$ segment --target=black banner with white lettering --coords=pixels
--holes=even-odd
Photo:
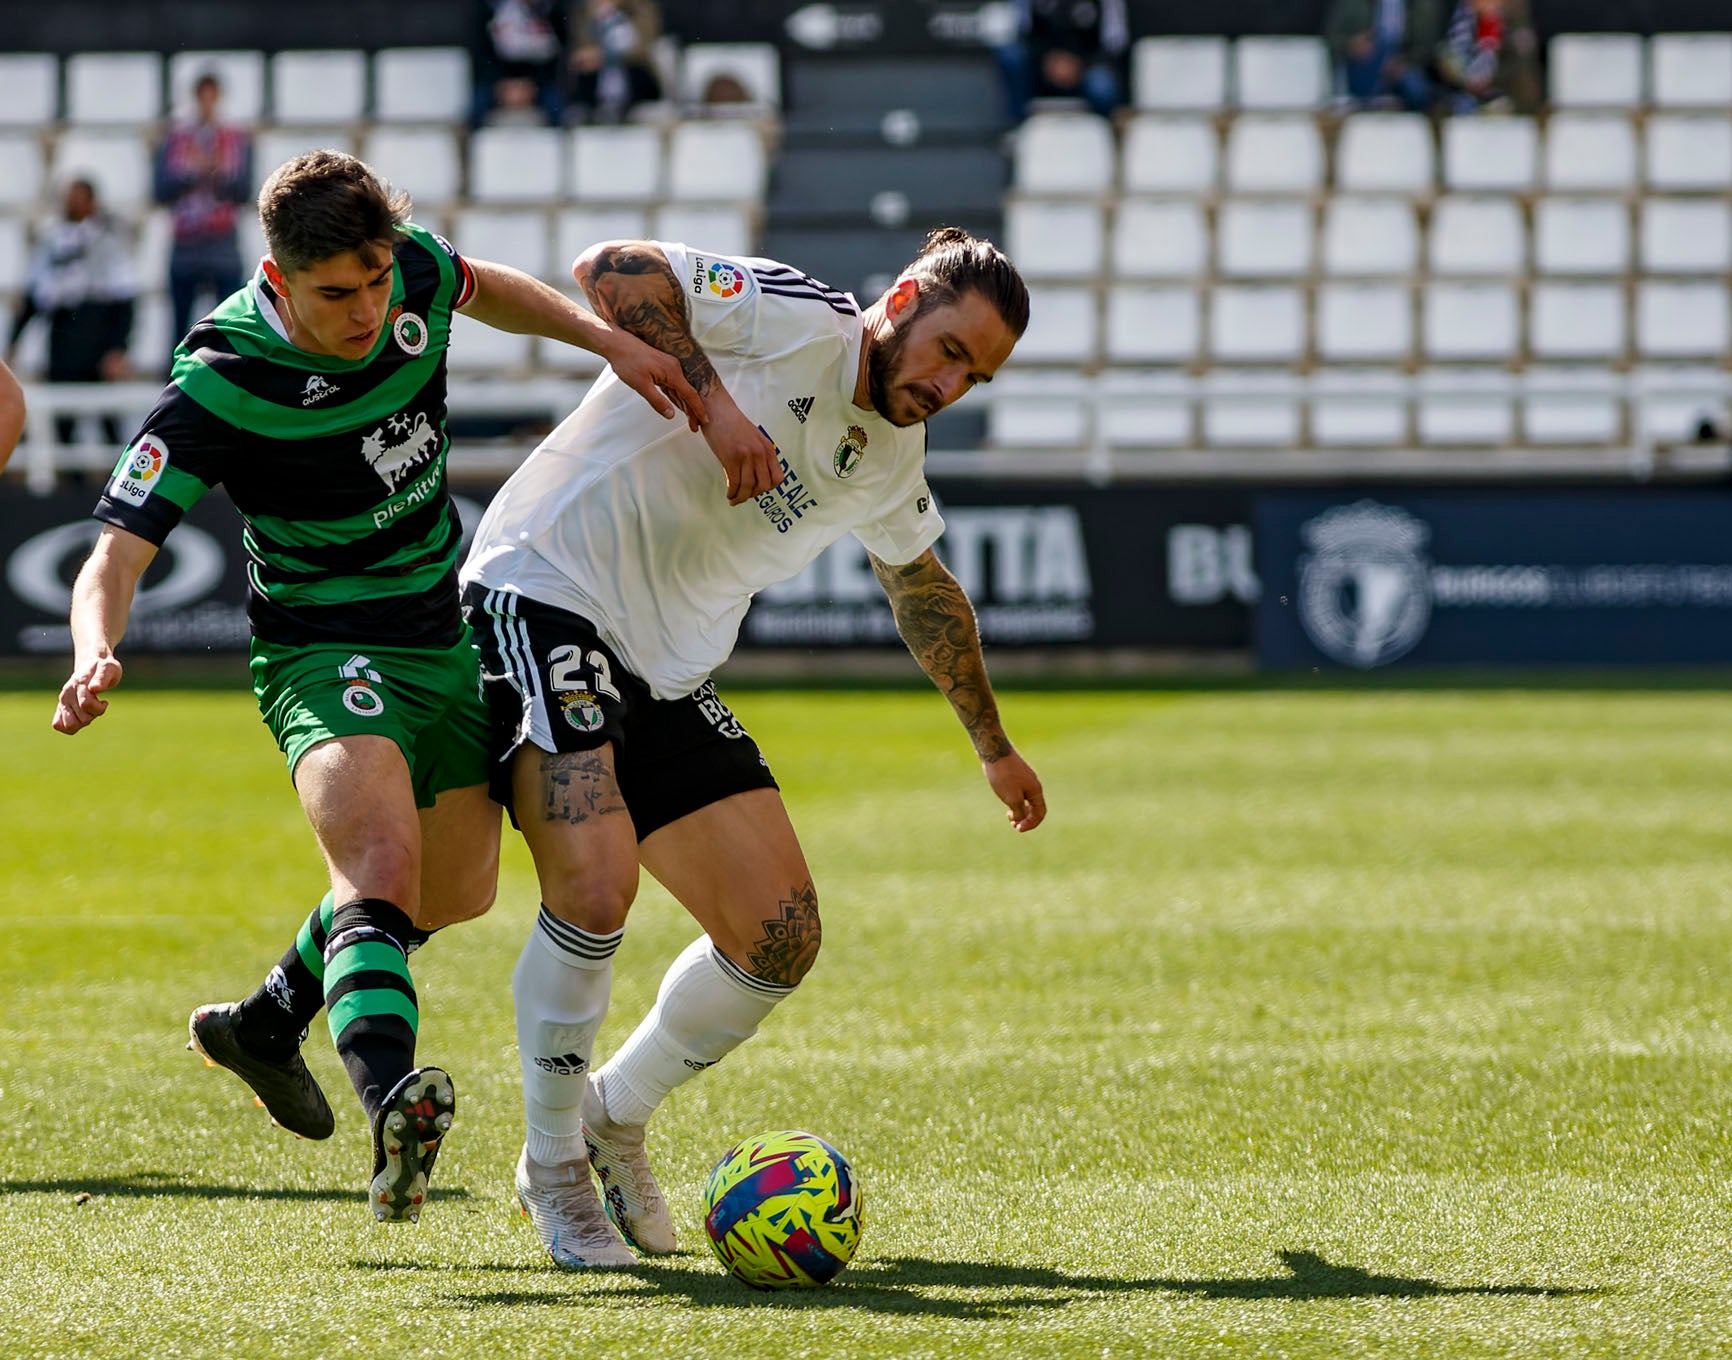
[[[1250,610],[1257,598],[1250,526],[1253,492],[1248,488],[1087,487],[1075,484],[988,484],[952,478],[932,485],[948,525],[938,551],[975,602],[986,642],[997,647],[1247,648],[1250,641]],[[237,516],[219,491],[202,500],[172,534],[144,579],[124,645],[128,653],[195,655],[246,650],[245,567]],[[8,484],[0,488],[0,655],[70,654],[66,618],[72,581],[99,528],[89,517],[95,491],[36,497]],[[799,576],[763,592],[747,616],[740,645],[749,648],[901,647],[889,609],[859,543],[846,536]],[[464,523],[473,526],[498,482],[454,484]]]

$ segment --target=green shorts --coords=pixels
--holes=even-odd
[[[261,714],[287,759],[291,777],[302,756],[315,744],[333,738],[364,734],[386,736],[397,744],[408,763],[417,806],[431,808],[440,792],[487,783],[490,771],[487,707],[480,693],[477,656],[466,625],[461,639],[449,648],[435,649],[324,644],[291,648],[253,640],[249,665]]]

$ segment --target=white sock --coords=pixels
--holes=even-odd
[[[795,990],[758,979],[721,954],[706,936],[700,936],[674,961],[664,977],[654,1006],[629,1038],[595,1076],[609,1119],[621,1124],[642,1125],[671,1090],[719,1060],[751,1036],[776,1004]]]
[[[525,1103],[528,1153],[531,1160],[550,1167],[581,1159],[586,1155],[581,1130],[581,1108],[595,1037],[608,1008],[613,959],[624,930],[598,936],[555,918],[544,905],[513,973],[513,988]]]

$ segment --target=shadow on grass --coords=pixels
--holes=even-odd
[[[75,1195],[83,1192],[95,1197],[134,1198],[179,1198],[212,1200],[251,1199],[290,1202],[350,1202],[365,1198],[358,1187],[318,1188],[269,1187],[196,1183],[169,1172],[141,1172],[130,1175],[101,1178],[74,1177],[46,1180],[0,1180],[0,1194],[45,1193]],[[439,1187],[439,1200],[467,1200],[470,1193],[461,1187]]]
[[[1062,1308],[1092,1295],[1166,1293],[1222,1300],[1310,1300],[1376,1298],[1419,1299],[1456,1296],[1556,1298],[1600,1295],[1600,1289],[1516,1284],[1445,1284],[1428,1278],[1378,1274],[1353,1266],[1333,1264],[1312,1251],[1280,1252],[1286,1273],[1265,1276],[1192,1278],[1090,1276],[1046,1268],[997,1263],[935,1261],[916,1257],[879,1259],[864,1263],[824,1290],[763,1293],[748,1290],[715,1270],[688,1264],[691,1254],[605,1275],[560,1277],[609,1285],[606,1290],[511,1289],[445,1293],[446,1302],[460,1308],[639,1305],[647,1294],[675,1297],[709,1308],[857,1309],[870,1312],[975,1319],[1001,1318],[1035,1310]],[[929,1290],[1017,1291],[1013,1296],[974,1299],[934,1296]],[[509,1266],[508,1270],[546,1270],[541,1266]]]

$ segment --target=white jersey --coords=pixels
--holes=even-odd
[[[784,470],[782,484],[742,506],[727,505],[723,472],[704,440],[681,420],[665,421],[607,369],[576,410],[549,435],[497,494],[477,530],[461,578],[583,615],[659,699],[693,693],[733,651],[744,615],[757,591],[797,574],[831,544],[851,531],[870,553],[890,564],[908,563],[936,542],[944,526],[924,477],[925,425],[900,428],[853,404],[864,326],[856,300],[770,259],[720,257],[675,244],[657,243],[685,290],[693,333],[739,407],[775,441]]]

